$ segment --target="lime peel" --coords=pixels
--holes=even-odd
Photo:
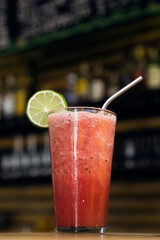
[[[66,101],[64,97],[59,93],[55,91],[51,90],[41,90],[32,95],[28,102],[26,110],[26,114],[31,123],[39,127],[43,128],[47,128],[48,126],[48,113],[53,110],[60,108],[63,108],[68,106]]]

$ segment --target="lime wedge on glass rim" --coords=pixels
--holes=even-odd
[[[30,99],[29,99],[26,110],[26,114],[30,121],[35,125],[42,128],[47,128],[48,126],[48,113],[53,110],[61,108],[67,107],[67,103],[64,97],[60,94],[54,91],[50,90],[44,90],[36,92]]]

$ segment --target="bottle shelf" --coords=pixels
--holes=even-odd
[[[89,29],[90,33],[79,31],[77,35],[72,32],[69,38],[64,38],[66,41],[57,41],[53,44],[54,39],[48,44],[39,49],[35,39],[34,44],[19,48],[13,48],[0,53],[0,64],[2,81],[8,71],[15,72],[23,67],[32,81],[27,86],[27,98],[33,93],[38,90],[45,89],[53,89],[63,94],[67,87],[66,79],[69,73],[73,72],[79,75],[79,64],[85,60],[89,63],[92,72],[89,81],[93,79],[93,72],[96,61],[101,61],[104,66],[105,72],[105,82],[108,89],[110,83],[108,75],[117,72],[122,72],[117,81],[118,88],[126,82],[121,83],[121,77],[125,71],[122,67],[128,63],[128,57],[135,62],[138,61],[132,53],[137,44],[142,44],[146,52],[145,59],[145,69],[152,62],[148,55],[148,49],[155,44],[160,53],[159,37],[160,39],[160,18],[159,14],[160,8],[148,11],[146,10],[137,13],[138,15],[122,15],[116,18],[93,21],[97,28],[91,30],[91,25],[83,24]],[[159,141],[160,131],[160,83],[157,89],[152,90],[146,85],[147,79],[145,74],[144,85],[130,90],[115,100],[109,105],[109,109],[117,114],[117,122],[115,148],[115,153],[113,163],[113,179],[124,177],[133,179],[137,177],[146,179],[152,169],[152,177],[157,177],[160,169],[159,162],[160,158],[157,143]],[[27,148],[27,136],[33,133],[37,139],[37,152],[42,151],[44,146],[44,134],[49,130],[45,129],[40,129],[31,125],[25,115],[19,117],[15,115],[7,119],[2,115],[0,122],[0,183],[5,184],[37,183],[51,181],[51,176],[49,162],[47,170],[43,168],[39,167],[39,172],[32,175],[32,171],[28,170],[23,175],[19,168],[17,176],[10,176],[7,180],[2,173],[1,159],[7,154],[10,158],[14,150],[13,144],[15,136],[21,136],[23,139],[23,145],[25,152]],[[87,98],[84,102],[78,101],[75,104],[68,102],[68,105],[97,107],[101,107],[109,95],[107,92],[105,98],[97,102],[92,101]],[[144,152],[141,152],[138,147],[138,142],[140,146]],[[1,84],[2,96],[5,92]],[[17,86],[12,89],[14,95]],[[132,71],[130,80],[134,76]],[[156,142],[156,149],[152,144]],[[138,152],[135,154],[135,147]],[[46,170],[45,175],[43,170]]]
[[[123,95],[113,101],[109,106],[109,110],[114,111],[117,115],[118,122],[117,125],[117,132],[129,131],[154,128],[159,128],[160,126],[160,89],[155,90],[142,90],[136,91],[138,90],[132,91],[132,90],[127,92]],[[16,117],[9,119],[2,118],[0,121],[0,127],[1,137],[6,138],[7,140],[7,136],[12,137],[12,135],[23,133],[25,135],[30,132],[34,132],[38,134],[43,133],[47,129],[41,129],[34,126],[30,123],[26,116]],[[83,107],[84,106],[96,107],[101,108],[104,102],[107,98],[107,95],[104,100],[100,102],[95,102],[87,101],[83,103]],[[82,106],[81,103],[76,103],[75,106]]]
[[[113,162],[112,174],[114,179],[143,179],[147,180],[149,175],[155,179],[159,179],[160,161],[160,152],[159,148],[160,136],[160,116],[159,111],[160,101],[159,97],[160,90],[156,90],[152,91],[132,92],[129,96],[130,100],[129,107],[126,103],[128,100],[128,96],[124,96],[110,107],[116,112],[118,117]],[[51,181],[50,163],[49,156],[49,144],[46,152],[44,148],[44,135],[49,131],[46,129],[40,129],[32,126],[26,117],[21,118],[21,126],[15,118],[15,124],[14,129],[11,133],[12,127],[6,125],[4,129],[3,135],[0,139],[0,144],[1,164],[2,162],[2,158],[8,153],[8,160],[13,155],[13,144],[15,136],[21,134],[23,131],[23,147],[28,160],[30,161],[30,152],[27,152],[27,139],[30,134],[34,134],[37,140],[37,148],[36,153],[38,158],[38,162],[36,166],[36,171],[34,172],[35,167],[33,165],[31,160],[30,164],[27,170],[20,165],[16,170],[17,172],[5,175],[2,165],[0,171],[1,184],[30,184]],[[47,157],[47,169],[42,162],[44,149]],[[96,106],[94,103],[87,102],[87,105],[92,106],[90,105]],[[96,107],[100,107],[102,103],[97,103]],[[140,102],[142,98],[144,101]]]

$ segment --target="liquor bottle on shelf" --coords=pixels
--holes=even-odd
[[[19,135],[16,135],[13,139],[13,151],[11,155],[10,156],[10,163],[11,167],[10,174],[11,178],[16,178],[20,177],[21,173],[21,156],[23,152],[23,137]]]
[[[2,110],[3,118],[6,119],[13,118],[15,115],[16,100],[15,97],[15,89],[16,79],[14,74],[9,74],[11,75],[6,76],[4,80],[4,84],[5,84],[4,88],[4,92],[2,106]]]
[[[133,61],[129,54],[127,53],[125,53],[124,56],[122,63],[119,67],[119,72],[118,70],[119,76],[119,87],[122,88],[126,86],[128,84],[134,79],[132,79],[133,65]]]
[[[37,138],[36,134],[29,134],[27,137],[28,155],[29,153],[30,163],[31,163],[30,166],[29,175],[32,177],[36,177],[41,175],[41,160],[39,152],[37,150]]]
[[[135,46],[132,53],[133,61],[132,68],[133,68],[132,72],[133,70],[131,77],[132,75],[132,79],[136,79],[137,77],[141,76],[145,77],[146,63],[146,47],[143,45],[139,45],[139,44]],[[137,88],[143,88],[141,89],[145,88],[145,81],[142,81],[141,83],[137,85]]]
[[[45,132],[44,135],[43,140],[44,144],[43,142],[43,147],[41,152],[42,170],[42,175],[45,176],[51,176],[51,168],[50,155],[49,140],[49,136],[48,132]]]
[[[119,74],[117,69],[112,69],[112,70],[109,75],[107,89],[107,95],[110,96],[112,95],[119,90]]]
[[[103,67],[102,63],[98,62],[94,64],[93,69],[93,75],[90,82],[90,90],[89,97],[90,101],[95,102],[99,102],[103,100],[106,94],[106,83],[105,83]]]
[[[22,147],[20,160],[21,160],[21,177],[28,177],[31,164],[31,160],[29,154],[25,143],[25,139],[23,138],[21,138],[21,143]]]
[[[158,49],[155,47],[150,47],[148,51],[149,59],[149,61],[147,66],[146,77],[146,84],[148,89],[159,89],[160,87],[160,69],[159,56]]]
[[[125,160],[124,165],[126,169],[132,169],[136,167],[135,164],[135,153],[136,155],[135,145],[133,139],[126,139],[124,142],[124,156]]]
[[[89,64],[86,62],[82,62],[79,67],[79,75],[77,79],[76,91],[78,103],[79,102],[83,104],[83,103],[85,104],[88,99],[89,91]]]
[[[24,115],[27,101],[28,93],[30,85],[32,80],[30,75],[28,73],[21,71],[19,71],[17,75],[16,91],[15,92],[16,102],[15,115],[18,117],[20,117]]]
[[[152,158],[154,157],[150,155],[152,146],[151,144],[152,142],[151,137],[146,135],[147,134],[139,134],[139,135],[136,139],[136,147],[139,157],[136,162],[136,165],[138,169],[144,169],[148,168],[152,166],[150,162],[151,162],[151,158]]]
[[[10,178],[11,169],[10,154],[9,149],[7,152],[3,152],[1,155],[0,162],[0,168],[1,172],[0,175],[0,179],[5,180],[11,179]]]
[[[77,102],[76,88],[77,82],[77,77],[76,73],[72,72],[68,74],[66,79],[67,81],[67,88],[64,94],[66,101],[67,99],[68,104],[74,106]]]

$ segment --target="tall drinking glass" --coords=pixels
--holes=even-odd
[[[54,208],[56,231],[61,232],[98,232],[103,233],[106,231],[107,215],[109,195],[111,172],[113,150],[116,121],[116,115],[112,112],[98,108],[80,107],[70,107],[50,112],[48,116],[50,143],[51,161]]]

